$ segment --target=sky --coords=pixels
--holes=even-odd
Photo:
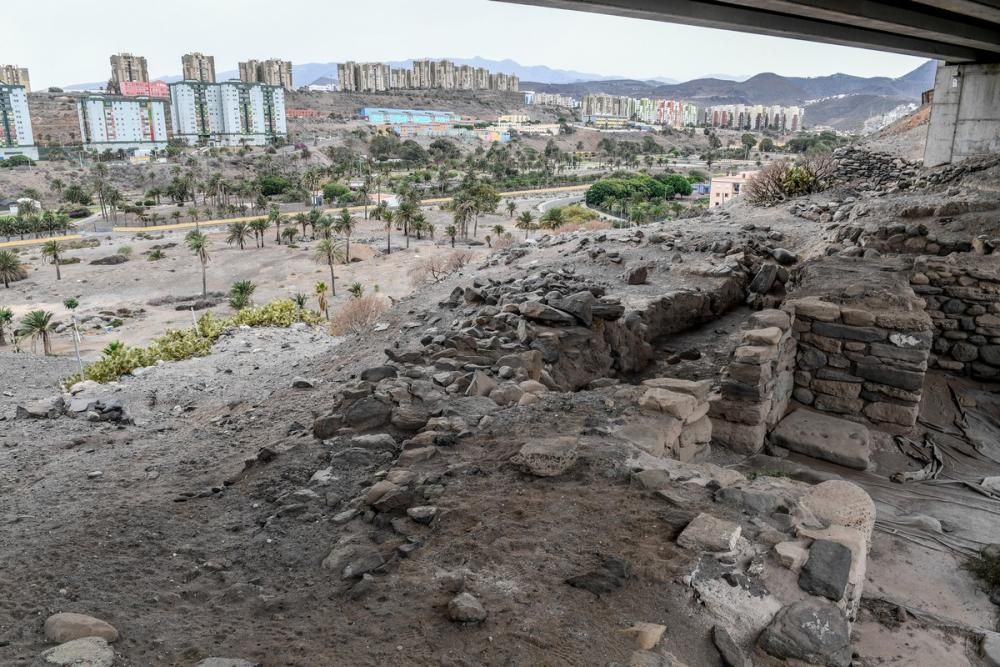
[[[921,65],[924,59],[881,52],[657,22],[481,0],[379,0],[373,3],[350,0],[184,0],[138,3],[133,0],[35,0],[18,4],[18,10],[8,16],[1,61],[29,68],[33,89],[108,79],[110,54],[126,50],[147,57],[151,77],[180,74],[180,55],[193,50],[216,56],[216,71],[233,70],[241,59],[277,57],[298,62],[383,61],[427,57],[511,59],[523,65],[546,65],[553,68],[643,79],[662,77],[686,80],[709,74],[750,75],[766,71],[788,76],[818,76],[842,72],[859,76],[899,76]]]

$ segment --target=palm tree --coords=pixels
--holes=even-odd
[[[382,217],[386,233],[387,242],[386,253],[391,255],[391,232],[394,221],[394,211],[387,209],[382,213]]]
[[[250,228],[254,232],[255,242],[259,240],[257,247],[264,248],[264,243],[265,233],[272,223],[266,218],[256,218],[249,223]]]
[[[227,243],[231,245],[235,243],[241,250],[245,248],[246,241],[252,231],[250,225],[245,222],[234,222],[229,224],[227,228],[228,234],[226,239]]]
[[[513,218],[514,214],[517,210],[517,204],[512,201],[507,201],[506,208],[508,212],[510,217]]]
[[[229,293],[229,304],[236,310],[240,310],[253,305],[252,297],[257,285],[249,280],[242,280],[233,283]]]
[[[281,234],[285,241],[285,245],[291,245],[294,241],[298,231],[294,226],[287,226],[282,232]]]
[[[13,320],[13,312],[10,308],[4,307],[0,307],[0,346],[6,345],[5,332],[10,329],[10,326]]]
[[[506,232],[505,228],[501,224],[497,224],[492,227],[493,232],[497,238],[501,238]]]
[[[336,296],[334,265],[335,261],[343,261],[344,256],[342,244],[338,240],[327,238],[320,241],[317,245],[314,252],[314,258],[317,263],[326,263],[329,267],[331,279],[331,295]]]
[[[21,320],[19,328],[16,335],[20,338],[30,338],[32,342],[32,351],[36,351],[36,345],[38,340],[42,341],[43,349],[43,353],[47,356],[51,354],[51,334],[53,329],[52,322],[52,313],[47,311],[39,310],[29,311]]]
[[[275,242],[280,245],[281,241],[280,231],[281,222],[282,222],[279,209],[277,205],[272,205],[269,210],[268,215],[269,222],[273,222],[276,227],[276,235]]]
[[[452,248],[456,247],[455,246],[455,239],[458,233],[458,230],[455,225],[449,225],[445,227],[445,233],[450,239]]]
[[[9,288],[11,282],[23,279],[26,277],[24,268],[18,257],[13,251],[7,250],[0,250],[0,278],[3,282],[5,288]]]
[[[65,248],[57,241],[51,240],[44,243],[41,250],[42,257],[51,257],[54,264],[55,264],[57,275],[57,280],[61,280],[60,261],[59,255]]]
[[[368,220],[368,211],[369,197],[372,187],[372,181],[370,176],[366,176],[361,186],[359,187],[358,192],[362,198],[364,206],[364,218]]]
[[[319,219],[314,227],[314,237],[317,231],[319,232],[319,236],[324,239],[330,239],[335,225],[334,219],[329,216],[325,215]]]
[[[403,232],[406,239],[406,247],[409,248],[409,225],[413,220],[419,211],[417,205],[410,201],[405,201],[397,208],[396,217],[397,222],[402,224],[403,228]]]
[[[421,235],[424,231],[431,237],[433,237],[434,230],[433,225],[430,224],[422,213],[417,213],[414,217],[410,225],[411,229],[416,235],[418,240],[421,240]]]
[[[541,217],[539,221],[539,227],[546,229],[552,230],[556,229],[564,224],[563,212],[562,209],[557,207],[546,210]]]
[[[325,317],[329,321],[330,318],[328,309],[329,305],[326,295],[329,289],[325,282],[320,281],[315,284],[314,291],[317,299],[319,310],[324,313]]]
[[[525,231],[525,238],[527,239],[531,230],[535,228],[533,220],[533,214],[527,210],[520,213],[516,221],[515,227]]]
[[[206,275],[207,269],[207,264],[210,258],[209,253],[209,241],[205,234],[199,231],[193,231],[188,233],[185,238],[188,248],[196,255],[200,262],[202,270],[202,298],[207,300],[207,279]]]
[[[357,222],[351,215],[347,208],[343,208],[334,223],[334,229],[345,237],[346,243],[346,262],[350,263],[350,242],[351,236],[357,224]]]

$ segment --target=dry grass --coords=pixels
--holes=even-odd
[[[372,294],[356,298],[352,298],[339,308],[330,323],[330,331],[332,335],[344,335],[348,333],[362,333],[368,331],[375,324],[378,319],[391,305],[388,298],[380,294]]]
[[[581,223],[568,223],[561,226],[554,232],[558,234],[569,233],[582,230],[587,231],[607,230],[612,228],[612,224],[606,220],[593,220]]]

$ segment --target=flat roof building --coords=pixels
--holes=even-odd
[[[758,172],[756,171],[746,171],[730,176],[712,176],[709,195],[709,207],[715,207],[720,206],[742,195],[744,186],[749,178]]]
[[[133,97],[102,95],[80,97],[77,102],[77,109],[80,125],[80,135],[85,148],[98,151],[113,150],[140,151],[166,148],[168,142],[166,104],[164,100],[145,97]]]
[[[15,155],[22,155],[33,160],[38,160],[38,152],[33,135],[26,92],[25,87],[12,85],[0,84],[0,158],[6,159]]]
[[[273,59],[262,61],[252,59],[238,64],[240,81],[248,83],[261,83],[273,86],[279,86],[289,91],[293,90],[292,63],[288,61]]]
[[[183,81],[170,84],[171,120],[173,136],[189,144],[236,146],[243,145],[265,145],[287,137],[287,123],[285,107],[284,90],[279,86],[233,81],[214,83],[195,81]]]
[[[110,60],[112,72],[110,82],[114,92],[120,92],[120,84],[124,82],[149,82],[149,76],[146,58],[128,53],[121,53],[110,56]]]
[[[184,54],[182,57],[182,74],[183,80],[208,82],[212,83],[216,82],[216,76],[214,56],[205,55],[199,52]]]
[[[31,89],[28,69],[14,65],[0,65],[0,84],[19,86],[23,86],[26,93],[30,93]]]

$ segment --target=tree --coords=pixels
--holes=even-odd
[[[391,232],[394,221],[395,215],[392,210],[386,209],[382,214],[386,236],[387,243],[386,250],[386,255],[391,254]]]
[[[776,149],[773,140],[768,137],[764,137],[760,142],[758,147],[761,152],[768,153],[772,152]]]
[[[272,223],[266,218],[256,218],[249,222],[248,226],[254,235],[256,248],[264,248],[264,243],[265,233]]]
[[[455,247],[455,239],[458,233],[458,231],[455,225],[448,225],[445,229],[445,233],[450,239],[452,249]]]
[[[9,288],[11,282],[26,278],[23,265],[18,257],[13,251],[7,250],[0,250],[0,279],[2,279],[5,288]]]
[[[343,235],[346,241],[346,262],[350,263],[350,242],[351,236],[358,223],[351,215],[347,208],[343,208],[336,219],[334,225],[335,231]]]
[[[531,230],[535,228],[533,216],[530,211],[526,210],[519,215],[515,224],[516,229],[525,230],[525,238],[527,239]]]
[[[5,335],[10,329],[11,324],[13,320],[13,311],[7,307],[0,307],[0,346],[5,345],[6,341]]]
[[[517,210],[517,204],[512,201],[507,201],[506,208],[509,214],[509,217],[513,218],[514,214]]]
[[[77,359],[80,377],[84,379],[84,368],[79,348],[79,332],[75,315],[75,311],[79,305],[79,301],[73,297],[69,297],[63,300],[63,305],[70,311],[72,323],[72,335],[75,355]]]
[[[58,241],[51,240],[44,243],[41,250],[42,256],[51,258],[56,268],[57,280],[61,280],[60,261],[60,253],[63,252],[64,248]]]
[[[327,238],[320,241],[317,245],[314,252],[314,260],[318,263],[325,263],[329,266],[331,281],[331,294],[336,297],[336,290],[334,268],[334,263],[338,261],[343,261],[344,255],[342,244],[338,240]]]
[[[328,322],[330,318],[329,313],[329,304],[326,295],[329,289],[325,282],[320,281],[315,284],[314,291],[316,296],[320,312],[323,312]]]
[[[33,310],[22,317],[17,333],[17,338],[29,338],[32,343],[32,351],[35,352],[37,341],[41,339],[44,355],[51,355],[52,313],[47,311],[39,310]]]
[[[564,224],[563,212],[562,208],[554,207],[545,211],[539,220],[539,227],[550,230],[555,230]]]
[[[322,189],[323,193],[324,201],[331,204],[345,200],[350,194],[350,188],[338,182],[329,182],[324,185]]]
[[[282,222],[279,209],[277,205],[272,205],[269,210],[268,215],[268,220],[276,225],[276,236],[275,240],[276,244],[281,244],[280,226]]]
[[[498,238],[502,237],[506,233],[504,228],[502,224],[497,224],[492,227],[492,231],[496,236]]]
[[[745,156],[744,160],[749,158],[749,153],[757,143],[757,139],[756,136],[750,133],[744,133],[741,137],[741,144],[744,146]]]
[[[229,224],[227,228],[228,234],[226,239],[227,243],[231,245],[235,243],[240,250],[244,249],[247,240],[252,230],[250,224],[240,221]]]
[[[290,225],[283,230],[281,234],[285,241],[285,245],[290,245],[295,242],[295,237],[298,232],[296,228]]]
[[[396,215],[397,222],[402,224],[404,236],[406,239],[406,247],[409,248],[409,224],[411,223],[418,211],[417,205],[409,201],[403,201],[397,210]]]
[[[252,297],[257,285],[249,280],[242,280],[234,283],[231,287],[229,293],[229,302],[232,308],[238,311],[253,305]]]
[[[210,259],[209,252],[209,241],[206,235],[199,231],[192,231],[186,235],[185,240],[188,247],[196,256],[201,264],[202,274],[202,298],[207,300],[207,265]]]

